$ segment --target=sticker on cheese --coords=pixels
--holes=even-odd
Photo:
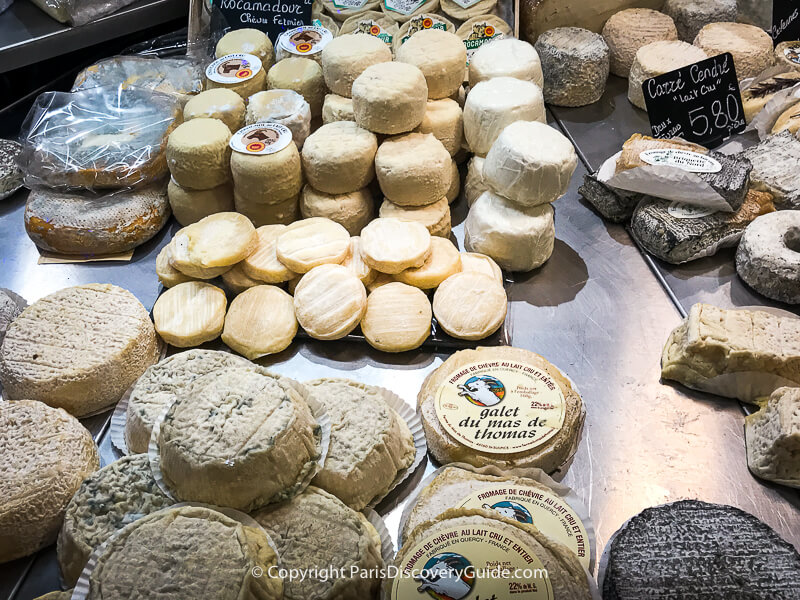
[[[166,158],[171,175],[180,186],[190,189],[211,189],[230,181],[230,166],[231,150],[229,146],[231,132],[221,120],[209,118],[195,118],[180,125],[169,135],[166,151]]]
[[[251,254],[255,249],[257,242],[255,228],[246,216],[234,212],[225,212],[212,215],[182,229],[176,234],[171,243],[173,244],[171,266],[190,276],[195,276],[193,270],[220,267],[231,267]]]
[[[361,250],[364,261],[378,271],[387,274],[395,274],[409,268],[422,266],[430,255],[431,249],[431,237],[427,229],[420,223],[400,220],[395,218],[379,218],[374,220],[361,231]]]
[[[374,218],[374,201],[368,187],[352,192],[340,194],[328,194],[314,189],[309,184],[303,187],[300,205],[301,214],[303,218],[318,217],[324,217],[340,224],[352,235],[358,235],[363,227]]]
[[[274,50],[273,45],[266,33],[254,28],[233,29],[225,34],[217,43],[215,49],[216,58],[222,58],[228,55],[239,53],[243,53],[256,56],[261,60],[264,67],[268,69],[274,60]]]
[[[383,62],[390,62],[392,58],[391,50],[384,42],[376,37],[365,35],[346,34],[340,36],[327,45],[322,54],[322,66],[325,83],[332,93],[346,97],[351,97],[353,81],[369,66]]]
[[[361,238],[358,236],[353,236],[350,240],[349,250],[347,256],[341,264],[352,272],[365,286],[372,282],[377,277],[378,273],[368,265],[364,261],[361,255]]]
[[[430,29],[437,29],[454,33],[456,29],[452,22],[440,15],[429,13],[423,13],[413,17],[400,28],[399,34],[394,41],[394,51],[396,52],[402,44],[403,44],[415,34],[423,30]]]
[[[271,89],[254,94],[248,100],[246,122],[249,126],[279,124],[284,126],[290,131],[290,139],[300,150],[311,129],[311,107],[302,95],[292,90]],[[232,143],[236,140],[236,146],[232,146],[234,150],[252,154],[262,154],[274,152],[289,144],[282,138],[275,140],[272,133],[250,128],[246,128],[232,135]],[[277,150],[270,150],[273,145]]]
[[[350,236],[346,229],[332,220],[320,217],[312,217],[295,222],[288,226],[279,236],[276,243],[276,251],[278,259],[287,267],[296,273],[305,273],[317,266],[325,264],[338,264],[343,261],[348,251]]]
[[[286,199],[273,204],[263,203],[242,197],[235,189],[234,194],[234,204],[237,211],[246,216],[257,228],[265,225],[280,224],[289,225],[300,218],[299,205],[298,203],[299,195],[292,196]]]
[[[783,42],[776,47],[775,51],[776,59],[778,64],[792,69],[800,69],[800,41],[792,41],[790,42]]]
[[[267,76],[267,86],[269,90],[291,90],[301,95],[309,105],[312,116],[320,116],[326,91],[321,65],[312,60],[300,57],[291,57],[281,61],[269,69]]]
[[[733,55],[736,74],[739,80],[756,76],[773,64],[774,58],[773,42],[771,36],[761,28],[756,26],[733,22],[711,23],[701,29],[694,41],[694,45],[702,49],[709,57],[729,52]]]
[[[230,139],[230,145],[232,149],[238,152],[257,155],[274,154],[287,147],[292,140],[292,134],[288,127],[277,123],[259,123],[248,126],[236,132]]]
[[[420,347],[431,333],[432,306],[424,292],[418,288],[392,280],[391,276],[379,275],[371,285],[370,293],[367,299],[367,307],[361,325],[361,330],[370,346],[384,352],[396,353],[413,350]]]
[[[412,207],[430,205],[445,197],[451,185],[452,173],[452,160],[449,153],[442,143],[432,134],[411,133],[385,140],[379,147],[375,156],[375,170],[381,190],[390,201],[397,205]]]
[[[439,29],[431,28],[417,33],[398,49],[395,60],[417,66],[423,73],[427,83],[429,99],[449,98],[457,92],[463,83],[466,60],[466,51],[462,42],[455,34]]]
[[[440,327],[452,337],[468,340],[478,340],[489,336],[501,327],[506,317],[508,303],[505,289],[497,284],[494,278],[477,272],[457,272],[446,279],[439,285],[433,299],[433,313]]]
[[[469,86],[474,87],[477,83],[497,77],[511,77],[532,82],[544,88],[544,78],[540,58],[534,47],[527,42],[513,38],[503,38],[483,45],[472,55],[469,65]]]
[[[660,149],[646,150],[640,153],[641,160],[650,165],[663,165],[680,168],[682,170],[694,173],[719,173],[722,169],[722,165],[716,160],[709,156],[695,152],[668,148]]]
[[[323,124],[327,124],[338,121],[355,121],[352,99],[334,94],[326,94],[322,110],[322,118]]]
[[[175,180],[171,179],[167,188],[169,203],[172,213],[180,225],[187,226],[213,214],[221,212],[230,212],[234,211],[233,190],[232,185],[228,183],[206,190],[195,190],[181,187]]]
[[[256,133],[255,138],[246,143],[255,144],[254,148],[266,147],[256,153],[234,152],[231,157],[231,170],[234,186],[234,199],[237,211],[243,212],[238,205],[240,200],[257,205],[275,205],[284,203],[298,196],[303,184],[301,159],[296,144],[289,143],[276,152],[267,152],[267,141],[285,133],[286,128],[280,125],[267,123],[252,126],[252,132],[264,132],[264,136]]]
[[[393,42],[398,37],[399,29],[397,23],[393,18],[375,10],[368,10],[347,18],[342,25],[340,32],[340,36],[352,34],[370,36],[375,37],[384,43],[388,48],[392,48]]]
[[[163,340],[176,347],[191,347],[216,339],[221,333],[224,323],[227,301],[225,294],[221,289],[208,283],[193,281],[179,284],[167,290],[157,299],[153,309],[153,317],[156,330]]]
[[[638,50],[630,71],[628,97],[632,104],[643,110],[647,110],[643,89],[644,82],[650,79],[704,60],[708,57],[704,51],[697,47],[685,42],[677,41],[659,41],[644,46]]]
[[[184,122],[197,118],[212,118],[221,120],[233,132],[243,127],[246,107],[244,101],[240,95],[229,89],[219,88],[204,91],[197,95],[191,97],[184,107]]]
[[[714,214],[718,211],[704,207],[690,205],[678,202],[671,202],[667,210],[670,215],[678,219],[696,219],[706,217]]]
[[[250,288],[266,283],[252,278],[243,271],[241,262],[221,275],[223,286],[226,292],[234,296],[240,294]]]
[[[364,70],[355,80],[352,87],[353,107],[356,122],[362,127],[376,133],[392,135],[411,131],[423,121],[425,115],[428,96],[427,84],[423,72],[416,66],[400,62],[387,62],[373,65]]]
[[[326,264],[315,267],[303,276],[294,291],[294,311],[301,327],[313,338],[323,340],[333,340],[342,338],[355,329],[361,320],[366,308],[367,295],[363,283],[347,268],[339,264]]]
[[[307,140],[302,151],[303,170],[308,183],[317,190],[331,194],[343,194],[353,192],[366,187],[374,178],[375,170],[374,162],[378,146],[377,138],[374,134],[350,121],[341,121],[324,125],[315,131]]]
[[[433,289],[437,287],[448,278],[461,270],[461,257],[457,249],[450,240],[442,237],[432,237],[431,242],[431,254],[421,267],[408,269],[395,275],[396,280],[424,290]]]
[[[223,342],[236,352],[251,360],[264,356],[281,352],[290,345],[297,331],[297,321],[291,296],[280,288],[270,285],[257,285],[241,293],[232,301],[227,313],[221,337]]]
[[[206,89],[224,88],[232,90],[241,96],[245,100],[254,93],[265,89],[266,79],[266,72],[263,66],[261,59],[254,55],[243,53],[236,53],[218,58],[207,67],[205,72],[206,78]]]
[[[412,17],[425,12],[436,12],[439,6],[439,0],[382,0],[381,5],[382,11],[389,17],[395,20],[399,23],[404,23]]]
[[[293,56],[307,57],[319,62],[323,49],[334,39],[332,33],[327,28],[316,26],[302,26],[283,32],[278,39],[276,47],[276,57],[278,61]]]
[[[456,32],[456,36],[460,37],[466,48],[468,62],[470,61],[474,53],[483,45],[491,41],[501,39],[512,34],[512,29],[507,23],[497,16],[491,15],[480,15],[472,18],[464,22]]]
[[[449,237],[451,230],[451,214],[448,199],[444,197],[435,203],[419,207],[409,206],[411,207],[397,205],[387,199],[383,201],[379,209],[379,217],[386,218],[395,218],[400,220],[418,222],[427,228],[431,236],[443,238]]]
[[[422,122],[414,131],[421,133],[429,133],[433,135],[443,144],[451,156],[455,156],[463,147],[463,116],[462,109],[456,101],[448,98],[437,100],[428,100],[425,116]]]
[[[277,257],[276,249],[278,237],[286,230],[286,226],[281,224],[260,226],[256,231],[258,238],[258,244],[253,253],[240,263],[245,273],[249,276],[267,283],[275,284],[284,282],[294,278],[296,274],[285,266]]]
[[[607,21],[602,31],[602,35],[610,51],[610,72],[624,78],[628,77],[637,51],[643,46],[658,41],[678,41],[678,32],[672,18],[658,11],[646,8],[632,8],[617,12]]]

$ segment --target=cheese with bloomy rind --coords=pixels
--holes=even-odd
[[[788,71],[761,80],[749,86],[741,91],[746,123],[751,123],[754,118],[778,92],[791,88],[800,83],[800,71]]]
[[[334,94],[327,94],[325,97],[322,110],[322,116],[323,124],[327,124],[338,121],[355,121],[352,99]]]
[[[271,67],[267,75],[267,84],[268,90],[279,89],[291,90],[301,95],[309,105],[312,117],[317,117],[321,114],[323,102],[326,92],[326,88],[321,66],[315,61],[301,57],[292,57],[282,60]]]
[[[680,39],[687,42],[692,43],[699,32],[705,25],[716,22],[733,22],[737,20],[737,0],[667,0],[661,10],[667,15],[673,19]]]
[[[546,119],[544,101],[541,88],[534,83],[509,77],[499,77],[489,80],[480,82],[470,90],[465,103],[463,115],[465,140],[470,150],[478,156],[486,156],[495,141],[505,127],[517,121],[538,121],[544,123]]]
[[[400,206],[385,199],[379,209],[379,218],[393,218],[405,221],[417,222],[425,226],[431,235],[445,238],[449,237],[451,229],[451,214],[447,198],[443,197],[438,201],[429,205],[418,207],[410,207]]]
[[[518,206],[488,190],[477,199],[470,209],[465,225],[465,247],[468,251],[477,252],[490,256],[501,267],[509,271],[530,271],[540,266],[549,259],[553,252],[555,237],[553,208],[549,203],[527,208]]]
[[[216,339],[221,333],[224,323],[227,301],[224,291],[217,287],[204,282],[194,281],[179,284],[167,290],[157,299],[153,309],[153,315],[156,331],[168,343],[177,347],[191,347]]]
[[[350,121],[341,121],[324,125],[315,131],[307,140],[302,152],[302,163],[305,176],[309,184],[316,189],[329,194],[345,194],[364,188],[372,181],[375,173],[374,163],[378,145],[376,135]]]
[[[559,131],[543,123],[520,121],[507,126],[497,138],[487,155],[483,168],[483,177],[488,187],[498,194],[524,207],[553,202],[566,193],[572,176],[577,166],[577,156],[573,144]]]
[[[481,253],[465,252],[461,252],[461,272],[479,272],[490,276],[496,280],[498,284],[503,285],[504,281],[502,271],[495,261],[490,257]]]
[[[223,342],[235,351],[249,359],[254,360],[263,356],[280,352],[287,348],[295,337],[298,326],[293,304],[292,296],[274,285],[256,285],[241,293],[232,301],[227,313],[221,337]]]
[[[431,254],[421,267],[404,270],[394,276],[397,281],[425,290],[436,288],[449,277],[461,271],[461,256],[458,250],[449,239],[434,236],[431,240]]]
[[[347,34],[336,38],[322,50],[322,66],[325,83],[332,93],[345,97],[351,97],[353,81],[368,67],[372,65],[392,61],[392,53],[389,47],[380,39],[371,35]]]
[[[274,47],[267,34],[258,29],[250,28],[243,28],[241,29],[234,29],[225,34],[217,43],[215,49],[215,54],[216,58],[221,58],[230,54],[244,53],[253,55],[261,59],[264,70],[267,70],[274,61]]]
[[[286,226],[281,224],[260,226],[256,231],[258,238],[258,245],[253,253],[240,263],[244,272],[249,276],[267,283],[277,284],[291,279],[297,275],[288,268],[278,259],[276,251],[278,237],[286,230]]]
[[[34,400],[20,400],[11,402],[0,402],[0,453],[3,457],[2,476],[0,480],[0,564],[31,554],[55,541],[68,504],[84,479],[99,468],[98,450],[90,434],[76,419],[60,409],[54,409]]]
[[[535,48],[540,58],[545,81],[544,98],[546,102],[557,106],[576,107],[592,104],[600,99],[604,93],[610,70],[610,53],[609,48],[602,36],[587,30],[574,27],[560,27],[545,32],[536,40]]]
[[[365,286],[372,282],[377,277],[378,273],[371,267],[365,263],[361,254],[361,238],[358,236],[353,236],[350,240],[349,250],[347,256],[341,264],[352,272]]]
[[[317,266],[325,264],[338,264],[343,261],[348,251],[350,235],[344,227],[328,219],[320,217],[313,217],[294,222],[288,226],[278,237],[276,244],[276,253],[278,258],[286,267],[299,274],[305,273]]]
[[[461,150],[463,143],[463,111],[456,101],[448,98],[437,100],[428,100],[425,116],[422,122],[413,132],[430,133],[440,141],[453,157]]]
[[[370,293],[367,299],[367,307],[361,323],[361,329],[367,342],[373,347],[381,351],[394,353],[412,350],[421,346],[430,335],[432,314],[431,304],[424,292],[418,288],[396,281],[392,281],[390,276],[378,277],[371,285]]]
[[[247,598],[262,600],[280,600],[283,596],[283,581],[276,575],[278,559],[265,532],[259,527],[242,522],[208,507],[181,506],[165,508],[130,524],[110,540],[89,576],[87,599],[96,600],[131,598],[141,589],[146,576],[147,589],[159,590],[159,596],[164,600],[207,597],[228,600]],[[193,551],[185,552],[188,543]]]
[[[101,255],[127,252],[147,242],[166,225],[170,215],[170,204],[168,200],[166,187],[161,183],[151,186],[122,191],[100,198],[90,193],[69,193],[47,188],[34,188],[28,196],[24,212],[25,230],[36,246],[46,251],[70,255]]]
[[[230,212],[234,211],[233,190],[230,182],[208,190],[195,190],[181,187],[176,181],[170,180],[167,189],[169,204],[176,219],[180,225],[185,226],[196,222],[207,216],[220,212]]]
[[[385,140],[379,147],[375,156],[375,170],[380,187],[385,196],[394,203],[403,206],[422,206],[436,202],[445,196],[450,187],[452,174],[450,154],[441,142],[431,134],[411,133]]]
[[[230,181],[230,173],[231,149],[229,145],[231,131],[221,120],[209,118],[195,118],[180,125],[169,135],[166,151],[166,158],[170,172],[177,183],[186,188],[195,189],[210,189]]]
[[[8,327],[0,352],[0,378],[6,400],[25,399],[39,400],[53,406],[60,407],[79,417],[93,414],[117,402],[127,389],[159,357],[159,346],[155,330],[144,306],[128,291],[110,284],[89,284],[64,289],[44,297],[24,310]]]
[[[413,435],[405,421],[386,401],[386,390],[346,379],[316,379],[303,384],[327,409],[332,431],[329,450],[323,467],[314,478],[312,483],[337,497],[353,510],[360,510],[386,496],[400,474],[413,464],[416,453]]]
[[[211,215],[182,229],[173,237],[171,266],[192,277],[192,268],[230,267],[243,260],[253,252],[257,243],[257,237],[254,226],[246,216],[233,212],[225,212]]]
[[[230,368],[251,365],[245,359],[228,352],[197,349],[185,351],[173,355],[147,369],[133,386],[127,404],[124,439],[130,453],[146,453],[154,424],[165,410],[179,395],[183,394],[187,386],[197,378],[212,372]]]
[[[657,41],[678,40],[678,31],[671,17],[655,10],[643,8],[631,8],[616,13],[608,20],[603,28],[602,35],[610,50],[610,72],[624,78],[628,77],[637,52],[641,47]]]
[[[396,274],[408,268],[421,267],[427,259],[431,251],[431,237],[426,227],[417,222],[404,221],[394,218],[382,218],[374,220],[361,231],[361,249],[362,257],[367,264],[380,272],[388,274]]]
[[[233,132],[237,131],[244,126],[246,108],[245,103],[241,96],[232,90],[220,88],[206,91],[190,98],[183,109],[184,121],[200,118],[211,118],[220,120]]]
[[[357,600],[377,597],[381,580],[377,574],[384,565],[381,555],[381,539],[375,528],[364,515],[351,509],[334,496],[314,486],[310,486],[290,502],[258,511],[253,516],[275,541],[283,569],[299,570],[314,569],[322,572],[327,569],[344,575],[334,578],[298,578],[285,580],[284,599],[289,600]],[[323,544],[318,542],[323,539],[328,540]]]
[[[252,95],[248,100],[248,106],[246,116],[246,125],[253,125],[257,123],[276,123],[286,126],[290,131],[292,140],[297,149],[302,149],[303,145],[311,130],[311,121],[312,113],[310,105],[302,95],[290,89],[269,89]],[[265,155],[255,155],[261,158]]]
[[[230,164],[236,195],[249,203],[260,204],[280,204],[299,194],[303,184],[303,176],[300,155],[295,144],[291,144],[275,153],[260,155],[254,155],[237,152],[233,153]]]
[[[485,162],[485,158],[478,156],[473,156],[470,160],[468,166],[464,186],[465,196],[468,206],[472,206],[474,203],[484,192],[489,191],[489,187],[483,176],[483,167]]]
[[[774,392],[763,407],[756,413],[745,417],[745,432],[748,466],[753,474],[763,479],[800,487],[800,465],[795,458],[800,450],[800,388],[783,387]]]
[[[464,70],[467,60],[467,56],[465,47],[461,40],[453,33],[438,29],[428,29],[419,32],[404,43],[397,51],[396,60],[416,66],[421,70],[426,80],[429,99],[439,99],[451,97],[461,87],[464,77]]]
[[[678,41],[657,41],[641,47],[637,52],[630,71],[628,97],[631,103],[643,110],[647,110],[642,85],[646,80],[681,68],[708,58],[703,50],[689,43]]]
[[[75,585],[92,552],[119,530],[136,520],[173,504],[173,500],[162,491],[154,477],[147,454],[135,454],[131,456],[125,456],[94,473],[84,480],[67,506],[63,524],[58,537],[58,559],[63,579],[69,585]]]
[[[438,287],[433,298],[433,313],[440,327],[452,337],[468,340],[480,340],[497,331],[504,323],[508,304],[505,290],[491,276],[469,271],[455,273],[443,281]]]
[[[299,203],[299,194],[288,198],[275,204],[267,204],[251,201],[242,197],[234,190],[234,202],[237,212],[241,213],[248,217],[256,227],[275,224],[289,225],[300,218]]]
[[[324,217],[340,224],[352,235],[358,235],[363,227],[374,218],[374,202],[369,188],[363,188],[352,192],[340,194],[328,194],[315,189],[309,185],[303,187],[300,204],[300,210],[303,218],[318,217]]]
[[[537,84],[540,88],[544,88],[544,78],[540,59],[536,50],[530,43],[514,38],[502,38],[483,45],[473,54],[469,63],[469,87],[474,87],[477,83],[497,77],[511,77],[531,82]]]
[[[171,256],[172,248],[170,244],[166,244],[157,255],[155,269],[160,283],[165,287],[169,288],[184,282],[192,281],[194,278],[184,274],[171,266]]]
[[[316,339],[327,340],[339,339],[350,333],[360,322],[365,310],[367,297],[364,285],[358,277],[349,269],[339,264],[325,264],[314,268],[304,275],[294,290],[294,311],[298,321],[308,335]]]
[[[373,65],[364,70],[353,82],[352,93],[355,121],[362,127],[376,133],[392,135],[411,131],[423,121],[426,110],[428,95],[427,83],[421,70],[415,66],[400,62],[387,62]]]
[[[322,451],[322,431],[305,400],[305,390],[296,382],[277,376],[258,366],[219,370],[194,380],[167,410],[157,441],[163,479],[179,499],[230,507],[248,512],[274,502],[287,500],[302,490],[315,470]]]
[[[752,163],[751,183],[755,190],[770,192],[775,198],[776,205],[780,208],[800,209],[800,171],[795,168],[800,160],[800,140],[786,131],[779,134],[771,135],[759,144],[746,149],[741,155]]]
[[[750,77],[755,77],[774,63],[773,44],[772,37],[759,27],[740,23],[725,22],[723,23],[712,23],[703,27],[697,35],[693,43],[711,56],[729,52],[733,55],[737,75],[740,80]]]

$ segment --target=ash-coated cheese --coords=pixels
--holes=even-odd
[[[300,218],[299,205],[299,194],[291,197],[276,204],[268,204],[251,201],[242,197],[234,190],[234,204],[237,211],[247,216],[256,227],[260,227],[265,225],[278,224],[288,225]]]
[[[349,250],[347,256],[341,264],[352,272],[365,286],[371,283],[377,277],[378,273],[368,265],[364,261],[361,255],[361,238],[358,236],[353,236],[350,240]]]
[[[442,143],[431,134],[411,133],[385,140],[379,147],[375,156],[375,170],[381,190],[390,201],[401,206],[418,206],[432,204],[445,196],[450,187],[452,175],[451,168],[452,160],[449,153]]]
[[[483,176],[489,187],[497,194],[511,200],[524,207],[553,202],[566,193],[572,176],[577,166],[577,155],[572,143],[559,131],[543,123],[519,121],[506,127],[491,147],[483,167]]]
[[[162,509],[127,526],[109,542],[89,577],[87,600],[118,600],[135,598],[146,582],[146,590],[157,590],[160,600],[178,600],[204,597],[231,600],[242,598],[257,598],[261,600],[280,600],[283,596],[283,581],[274,575],[279,561],[263,529],[245,524],[208,507],[181,506]]]
[[[441,328],[452,337],[468,340],[480,340],[490,335],[502,326],[505,319],[508,304],[505,289],[491,276],[476,272],[467,271],[453,274],[439,285],[433,297],[433,314]]]
[[[176,347],[191,347],[216,339],[221,333],[224,323],[227,301],[224,291],[217,287],[204,282],[191,281],[179,284],[167,290],[157,299],[153,309],[153,316],[156,330],[163,340]]]
[[[469,62],[469,87],[474,87],[477,83],[497,77],[511,77],[531,82],[537,84],[540,88],[544,88],[544,77],[539,56],[535,48],[527,42],[513,38],[502,38],[483,45],[473,54]]]
[[[251,28],[244,28],[242,29],[235,29],[225,34],[217,43],[215,50],[215,54],[216,58],[221,58],[230,54],[242,53],[254,55],[261,59],[264,70],[269,69],[274,60],[274,47],[267,34],[257,29]]]
[[[328,194],[315,189],[309,185],[303,187],[300,204],[300,210],[303,218],[318,217],[325,217],[345,227],[350,235],[358,235],[363,227],[373,219],[375,210],[373,198],[368,187],[351,192],[340,194]]]
[[[463,272],[472,271],[482,273],[490,276],[496,280],[498,284],[503,285],[504,281],[502,272],[500,268],[492,258],[484,254],[469,252],[461,252],[461,269]]]
[[[349,269],[339,264],[325,264],[313,268],[304,275],[294,290],[294,309],[298,322],[310,337],[322,340],[333,340],[342,338],[348,334],[359,324],[366,308],[366,289],[358,277]]]
[[[352,85],[356,78],[368,67],[372,65],[392,61],[392,53],[389,47],[380,39],[371,35],[348,34],[339,36],[326,46],[322,52],[322,66],[325,83],[332,93],[349,98],[352,93]]]
[[[232,173],[235,193],[242,199],[255,204],[280,204],[300,194],[303,183],[303,176],[300,155],[295,144],[290,143],[283,149],[270,154],[257,155],[234,152],[231,158],[230,168]]]
[[[472,18],[488,14],[493,12],[497,4],[497,0],[478,0],[471,4],[466,8],[453,0],[440,0],[440,7],[443,12],[454,19],[461,21],[466,21]]]
[[[135,454],[131,456],[125,456],[94,473],[84,480],[67,506],[62,526],[58,538],[58,561],[64,581],[69,585],[75,585],[92,552],[119,530],[138,519],[175,503],[159,488],[151,469],[147,454]]]
[[[642,87],[646,80],[681,68],[708,58],[705,52],[696,46],[682,41],[657,41],[641,47],[637,52],[630,71],[628,97],[631,103],[643,110],[647,110]]]
[[[779,208],[800,209],[800,171],[795,168],[800,158],[800,139],[785,131],[779,134],[769,136],[759,144],[746,149],[741,156],[752,162],[751,183],[756,190],[770,192],[775,198],[775,202]]]
[[[353,109],[353,103],[352,99],[334,94],[327,94],[325,97],[322,110],[322,118],[323,124],[327,124],[338,121],[355,121]]]
[[[4,458],[0,478],[0,564],[31,554],[55,541],[68,504],[83,480],[99,468],[97,448],[89,432],[73,417],[61,409],[55,409],[33,399],[0,403],[0,452]]]
[[[795,459],[800,448],[800,388],[783,387],[773,392],[764,406],[757,413],[745,417],[745,432],[748,466],[751,472],[762,479],[785,483],[795,487],[800,486],[800,463]]]
[[[375,528],[363,514],[355,511],[327,492],[314,486],[309,486],[304,492],[289,502],[276,507],[268,507],[252,515],[270,535],[277,547],[282,568],[301,571],[317,569],[321,572],[328,569],[344,575],[333,578],[303,578],[287,579],[284,583],[284,600],[360,600],[378,597],[380,578],[377,574],[384,565],[381,555],[381,539]]]
[[[242,268],[241,262],[225,272],[221,276],[224,290],[228,293],[235,296],[253,287],[266,284],[265,282],[254,279],[247,275]]]
[[[400,220],[395,218],[379,218],[374,220],[361,231],[361,252],[365,263],[382,273],[389,274],[395,274],[409,268],[422,266],[427,259],[431,251],[431,237],[427,229],[420,223]]]
[[[246,124],[251,125],[258,123],[278,123],[285,126],[290,130],[293,142],[297,149],[301,149],[310,132],[312,114],[310,105],[302,95],[290,89],[271,89],[255,93],[249,98],[246,116]]]
[[[530,271],[540,266],[550,258],[554,248],[555,235],[553,215],[554,211],[550,203],[527,208],[515,205],[511,202],[491,192],[487,191],[479,197],[470,209],[465,225],[465,247],[468,251],[477,252],[490,256],[501,267],[509,271]]]
[[[315,470],[321,454],[322,432],[305,400],[307,392],[296,382],[277,376],[257,365],[216,371],[194,380],[167,410],[157,441],[163,479],[179,500],[200,502],[229,507],[248,512],[274,502],[286,501],[302,490]]]
[[[641,47],[656,41],[678,40],[678,31],[671,17],[655,10],[643,8],[631,8],[617,13],[608,20],[603,28],[602,35],[610,51],[610,72],[624,78],[628,77],[637,52]]]
[[[309,391],[324,404],[331,420],[332,430],[329,450],[323,467],[315,477],[312,483],[337,497],[353,510],[360,510],[386,496],[399,475],[412,465],[416,452],[413,436],[407,424],[387,402],[384,389],[345,379],[318,379],[303,383]]]
[[[737,75],[740,80],[750,77],[755,77],[774,63],[773,44],[772,37],[759,27],[740,23],[725,22],[723,23],[712,23],[703,27],[697,35],[693,43],[704,51],[709,56],[715,56],[729,51],[733,56]]]
[[[474,203],[484,192],[489,191],[489,187],[483,176],[483,167],[486,159],[479,156],[474,156],[469,160],[464,186],[465,196],[468,206],[472,206]]]
[[[396,353],[413,350],[420,347],[431,333],[432,310],[430,301],[423,291],[415,287],[385,278],[379,282],[380,276],[372,286],[367,301],[367,307],[361,325],[361,330],[370,346],[384,352]]]
[[[311,217],[292,223],[278,236],[276,244],[276,253],[278,258],[283,264],[294,272],[300,274],[305,273],[317,266],[325,264],[340,264],[344,259],[348,251],[350,235],[343,226],[329,219],[320,217]]]
[[[397,205],[387,199],[383,201],[379,209],[379,218],[394,218],[405,221],[412,221],[424,225],[432,236],[445,238],[449,237],[451,230],[451,213],[447,197],[443,197],[435,203],[419,207]]]
[[[422,122],[414,131],[416,132],[433,134],[445,147],[451,156],[455,156],[461,149],[463,144],[463,114],[458,102],[450,98],[446,98],[438,100],[428,100],[425,116]]]
[[[400,62],[387,62],[373,65],[364,70],[353,82],[352,93],[355,121],[362,127],[376,133],[392,135],[411,131],[423,121],[427,105],[428,91],[424,74],[416,66]]]
[[[180,125],[169,135],[166,152],[167,161],[171,175],[179,185],[191,189],[210,189],[230,181],[230,170],[231,150],[229,145],[231,131],[221,120],[208,118],[195,118]]]
[[[79,417],[93,414],[117,402],[128,388],[159,357],[159,346],[155,330],[144,306],[128,291],[110,284],[89,284],[64,289],[44,297],[24,310],[9,326],[0,349],[0,380],[6,400],[31,399],[62,408]]]
[[[312,117],[317,117],[321,115],[323,102],[326,92],[326,88],[321,66],[315,61],[301,57],[291,57],[283,60],[271,67],[267,75],[267,90],[278,89],[291,90],[301,95],[309,105]]]
[[[184,274],[171,266],[172,254],[172,248],[171,244],[166,244],[157,255],[155,268],[159,281],[164,287],[169,288],[181,283],[194,280],[194,278]]]
[[[233,190],[232,186],[229,182],[207,190],[195,190],[183,187],[171,178],[167,188],[169,203],[173,214],[180,225],[186,226],[196,222],[210,215],[220,212],[230,212],[234,211]]]
[[[436,288],[444,281],[452,275],[461,271],[461,256],[458,250],[449,239],[434,236],[431,240],[431,254],[421,267],[404,270],[394,276],[397,281],[425,290]]]
[[[342,121],[323,125],[309,137],[302,151],[302,161],[304,174],[309,184],[316,189],[331,194],[344,194],[364,188],[372,181],[375,173],[374,162],[378,145],[376,136],[369,131],[350,121]]]
[[[239,294],[231,303],[226,316],[221,337],[223,342],[235,351],[251,360],[283,351],[290,345],[296,334],[298,326],[291,295],[274,285],[257,285]]]
[[[188,385],[196,379],[209,373],[234,367],[251,365],[245,359],[228,352],[194,349],[175,354],[156,364],[149,367],[135,383],[128,400],[124,437],[130,453],[147,453],[154,424],[170,404],[180,395],[184,393]]]
[[[260,226],[256,231],[258,238],[258,243],[254,252],[240,263],[245,273],[249,276],[267,283],[275,284],[284,282],[293,278],[297,275],[278,260],[276,250],[278,237],[286,230],[286,225],[280,224]]]
[[[470,150],[476,155],[485,157],[494,142],[505,127],[517,121],[538,121],[543,123],[546,119],[543,94],[539,86],[529,81],[525,81],[510,77],[497,77],[477,84],[468,94],[463,113],[465,139]]]
[[[200,118],[211,118],[220,120],[233,132],[237,131],[244,126],[246,109],[245,102],[239,94],[229,89],[220,88],[218,89],[208,90],[190,98],[183,109],[184,121]]]
[[[573,27],[559,27],[545,32],[536,41],[535,48],[540,58],[545,81],[544,96],[546,102],[557,106],[574,107],[584,106],[598,101],[604,93],[610,70],[610,50],[602,36],[585,29]]]
[[[465,66],[467,61],[466,49],[461,40],[453,33],[438,29],[428,29],[419,32],[408,40],[398,49],[396,60],[416,66],[421,70],[426,80],[429,99],[438,99],[450,97],[457,92],[463,83]]]
[[[172,240],[172,251],[171,266],[190,276],[203,278],[201,273],[195,274],[195,270],[200,270],[219,267],[231,267],[245,258],[254,251],[257,241],[256,229],[247,217],[235,212],[225,212],[211,215],[180,230]]]
[[[737,18],[737,0],[666,0],[661,12],[672,18],[677,28],[679,39],[687,42],[692,43],[699,32],[705,25],[717,22],[735,22]]]

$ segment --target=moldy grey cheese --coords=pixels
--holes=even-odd
[[[680,39],[691,44],[699,32],[705,25],[716,22],[735,22],[737,18],[737,0],[667,0],[661,10],[673,19]]]

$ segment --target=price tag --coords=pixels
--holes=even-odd
[[[800,40],[800,0],[773,0],[773,12],[771,34],[773,39],[776,44],[786,41],[793,41]]]
[[[709,147],[717,146],[728,137],[745,129],[746,125],[737,75],[731,53],[725,53],[645,81],[642,86],[653,136],[657,138],[669,138],[678,137]]]
[[[282,32],[302,26],[311,24],[312,19],[311,15],[313,0],[285,0],[264,2],[243,0],[212,0],[213,4],[217,6],[227,25],[233,29],[254,28],[266,33],[274,44]]]

